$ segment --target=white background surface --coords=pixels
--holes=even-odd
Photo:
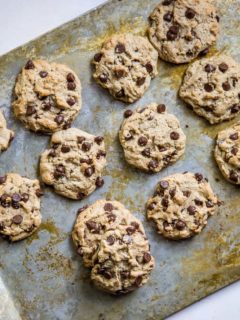
[[[72,19],[98,5],[106,1],[103,0],[7,0],[0,0],[0,55],[5,53],[14,48]],[[172,320],[240,320],[240,281],[231,286],[214,294],[178,313],[170,318]]]

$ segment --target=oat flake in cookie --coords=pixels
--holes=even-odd
[[[163,0],[155,9],[150,16],[150,20],[149,37],[151,42],[158,51],[160,58],[167,61],[178,64],[188,62],[192,60],[214,43],[219,32],[219,18],[217,15],[216,10],[211,0]]]
[[[2,112],[0,110],[0,152],[5,151],[9,146],[14,137],[14,132],[8,129],[7,126],[6,121],[4,117]]]
[[[143,285],[148,281],[151,271],[154,267],[154,259],[150,252],[149,244],[144,231],[142,223],[129,212],[121,203],[114,201],[99,200],[92,205],[80,209],[72,234],[73,240],[77,248],[77,252],[82,257],[85,266],[91,268],[91,278],[94,284],[99,288],[113,294],[120,294],[132,291]]]
[[[59,130],[69,128],[81,109],[81,86],[80,81],[75,73],[71,69],[64,65],[56,63],[51,63],[41,60],[29,60],[18,75],[15,87],[15,93],[16,99],[13,103],[13,108],[15,116],[23,122],[26,127],[33,131],[47,133],[51,133]]]
[[[215,154],[215,158],[220,170],[225,178],[231,183],[239,185],[240,183],[240,121],[233,126],[222,131],[218,133],[216,141]]]
[[[158,172],[168,165],[169,165],[177,161],[184,154],[186,138],[180,126],[179,122],[175,116],[166,112],[166,105],[153,103],[143,108],[138,108],[136,111],[126,110],[124,114],[125,118],[121,126],[119,133],[119,139],[124,151],[125,159],[132,165],[143,170],[153,172]]]
[[[158,232],[167,238],[175,240],[184,239],[200,233],[207,224],[207,219],[215,213],[219,203],[217,198],[207,180],[199,173],[189,173],[179,174],[179,173],[165,178],[158,183],[154,196],[147,201],[147,217],[156,223]]]
[[[181,98],[188,104],[190,105],[197,114],[207,119],[212,124],[217,123],[234,118],[239,114],[240,108],[240,64],[236,63],[230,56],[220,55],[194,62],[187,70],[179,93]]]
[[[105,42],[99,53],[95,54],[93,61],[95,67],[95,71],[93,75],[94,79],[104,88],[108,89],[112,96],[119,100],[129,103],[131,103],[139,99],[149,87],[151,79],[157,75],[157,64],[158,56],[157,52],[150,43],[147,38],[130,34],[123,34],[119,35],[115,35]]]
[[[42,153],[40,163],[40,175],[45,183],[54,187],[55,192],[68,198],[80,200],[92,193],[96,188],[100,188],[104,183],[102,176],[102,172],[106,164],[106,156],[104,138],[100,136],[95,136],[75,128],[72,128],[57,132],[52,135],[50,148]]]
[[[40,203],[40,198],[43,194],[38,180],[31,180],[25,177],[22,177],[15,173],[9,173],[6,175],[0,177],[0,235],[1,235],[12,241],[17,241],[25,238],[31,235],[41,224]]]

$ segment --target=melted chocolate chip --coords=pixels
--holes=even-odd
[[[166,111],[166,106],[163,104],[159,104],[157,107],[157,111],[158,113],[162,113]]]
[[[157,202],[153,202],[148,205],[148,210],[154,210],[157,204],[155,203]]]
[[[29,195],[26,193],[24,193],[21,195],[22,201],[26,203],[29,199]]]
[[[161,202],[161,204],[165,209],[168,208],[169,204],[169,202],[167,198],[163,198]]]
[[[23,219],[22,215],[16,215],[12,218],[12,222],[19,225],[20,224],[22,223]]]
[[[151,160],[148,165],[148,168],[151,170],[153,170],[157,168],[158,166],[158,162],[155,160]]]
[[[72,73],[68,73],[66,78],[67,80],[67,82],[74,82],[75,81],[75,77]]]
[[[212,84],[208,83],[204,84],[204,89],[205,91],[210,93],[211,92],[214,90],[214,86]]]
[[[153,71],[153,67],[151,63],[149,61],[145,66],[146,69],[149,74],[151,74]]]
[[[60,164],[61,165],[58,165],[55,169],[54,174],[54,178],[57,179],[61,178],[61,177],[65,176],[66,170],[65,172],[65,168],[64,166]]]
[[[233,147],[231,150],[231,152],[233,155],[237,155],[238,151],[238,148],[237,147]]]
[[[205,67],[205,71],[208,73],[214,72],[216,69],[216,67],[210,64],[207,64]]]
[[[209,52],[209,48],[205,48],[205,49],[201,51],[199,55],[202,56],[206,56]]]
[[[78,136],[77,139],[77,141],[80,145],[84,140],[85,142],[86,138],[82,136]]]
[[[0,179],[0,185],[5,183],[7,179],[7,177],[5,176],[1,176]]]
[[[35,68],[34,64],[32,60],[28,60],[25,66],[25,68],[26,70],[33,69]]]
[[[110,223],[111,222],[115,222],[116,218],[116,215],[114,214],[108,214],[107,219],[108,217],[108,222]]]
[[[73,106],[76,102],[75,97],[69,97],[67,100],[67,102],[69,106]]]
[[[34,104],[29,104],[27,105],[26,114],[28,116],[30,116],[36,113],[36,109]]]
[[[116,78],[119,79],[123,78],[125,75],[125,71],[120,69],[121,70],[116,70],[114,73]]]
[[[99,76],[99,80],[103,83],[107,83],[108,79],[108,76],[106,74],[102,74]]]
[[[115,243],[115,239],[114,236],[111,235],[107,237],[107,241],[109,245],[113,245]]]
[[[171,189],[170,191],[169,189],[169,193],[171,197],[171,198],[175,198],[174,197],[176,194],[176,189]]]
[[[77,197],[80,201],[81,200],[85,197],[85,194],[82,192],[78,192]]]
[[[143,137],[139,137],[138,142],[139,146],[145,146],[146,145],[148,141],[147,138],[142,136]]]
[[[37,189],[36,192],[37,197],[41,197],[45,194],[44,193],[41,189]]]
[[[164,21],[168,22],[172,22],[171,21],[173,18],[173,14],[170,12],[166,12],[168,13],[165,13],[163,17]]]
[[[39,74],[41,78],[46,78],[48,76],[48,72],[44,71],[40,71]]]
[[[144,252],[143,257],[143,263],[149,263],[151,260],[151,254],[147,252]]]
[[[94,56],[94,61],[99,62],[100,62],[100,61],[102,57],[102,53],[96,53]]]
[[[234,141],[237,140],[238,140],[239,136],[237,132],[232,134],[229,136],[230,139]]]
[[[104,268],[100,268],[98,271],[99,275],[100,274],[105,278],[109,280],[112,278],[113,278],[113,274],[109,270]]]
[[[101,177],[97,177],[97,178],[95,182],[96,187],[99,188],[103,186],[104,184],[104,179]]]
[[[189,8],[188,8],[185,13],[185,17],[188,19],[193,19],[195,17],[196,13],[193,9]]]
[[[121,89],[120,91],[115,94],[116,98],[121,98],[125,96],[125,94],[124,89]]]
[[[188,207],[187,210],[189,214],[190,215],[194,215],[196,211],[196,207],[191,205],[191,206]]]
[[[86,225],[90,232],[91,231],[93,233],[97,233],[97,235],[100,231],[100,229],[99,225],[94,221],[90,220],[86,222]]]
[[[181,231],[185,229],[186,225],[183,221],[179,220],[177,220],[175,224],[177,230]]]
[[[54,119],[55,122],[60,125],[61,124],[64,122],[64,116],[59,114],[60,115],[57,115]]]
[[[104,138],[102,136],[98,136],[96,137],[95,137],[94,141],[99,145],[101,145],[102,141],[103,143]]]
[[[106,157],[106,152],[102,150],[99,150],[96,156],[97,159],[100,159],[102,157]]]
[[[188,198],[189,196],[190,198],[191,192],[190,191],[183,191],[183,195]]]
[[[84,253],[82,247],[79,246],[77,250],[78,256],[79,254],[82,258]]]
[[[171,41],[176,40],[176,39],[178,36],[179,30],[179,26],[175,25],[174,25],[170,27],[167,33],[167,39]]]
[[[150,148],[145,148],[141,153],[143,156],[149,158],[151,154],[151,152]]]
[[[130,272],[128,271],[121,271],[120,274],[122,279],[128,279],[130,275]]]
[[[67,89],[72,91],[76,89],[76,85],[75,82],[68,82],[67,85]]]
[[[143,278],[142,280],[142,276],[137,276],[134,282],[134,285],[138,287],[141,285]]]
[[[168,181],[164,180],[162,180],[163,181],[160,181],[159,185],[162,189],[166,189],[170,186],[169,185]]]
[[[197,206],[202,206],[203,205],[203,201],[202,201],[199,199],[195,199],[194,201]]]
[[[222,84],[222,88],[225,90],[223,91],[227,91],[231,90],[231,86],[229,82],[227,81],[223,83]]]
[[[240,109],[240,105],[236,104],[234,104],[231,108],[231,113],[234,113],[232,114],[237,113],[238,113]]]
[[[125,45],[121,43],[118,43],[115,48],[115,53],[119,54],[124,53],[126,49],[125,50]]]
[[[203,179],[203,175],[200,173],[196,173],[195,175],[195,179],[199,182],[201,182]]]
[[[112,212],[112,211],[114,208],[112,204],[110,203],[105,203],[104,208],[105,211],[108,212]]]
[[[167,6],[171,4],[174,0],[164,0],[162,3],[162,5]]]
[[[91,177],[95,171],[95,170],[94,166],[90,167],[89,167],[85,169],[84,174],[86,177]]]
[[[227,64],[223,62],[223,64],[222,62],[219,66],[219,70],[224,73],[228,70],[228,65]]]
[[[21,201],[21,195],[17,193],[14,193],[12,196],[12,200],[13,202],[17,202]]]
[[[138,80],[136,82],[137,86],[142,86],[145,82],[146,78],[144,77],[140,77],[136,79]]]
[[[89,207],[86,205],[82,207],[83,208],[78,209],[77,213],[78,215],[87,209]]]
[[[230,173],[229,177],[231,181],[236,182],[238,182],[238,174],[233,170],[231,170]]]
[[[124,118],[130,118],[128,117],[132,116],[133,112],[130,110],[126,110],[124,113]]]
[[[90,150],[91,148],[91,143],[87,142],[83,142],[82,145],[82,150],[86,152]]]
[[[180,137],[179,133],[175,132],[171,132],[170,134],[170,138],[173,140],[178,140]]]
[[[207,208],[211,208],[215,206],[214,205],[212,201],[208,200],[207,202],[206,200],[206,206]]]
[[[66,153],[70,152],[70,147],[66,145],[64,145],[61,147],[61,151],[64,153]]]

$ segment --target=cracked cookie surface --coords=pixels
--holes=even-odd
[[[108,89],[111,95],[115,98],[124,102],[131,103],[139,99],[149,87],[151,79],[157,75],[157,65],[158,55],[156,50],[152,46],[148,39],[143,37],[130,34],[121,34],[119,35],[115,35],[104,43],[99,53],[95,54],[93,61],[95,67],[95,71],[93,75],[94,79],[104,88]]]
[[[231,183],[239,185],[240,183],[240,121],[234,125],[218,133],[216,141],[215,154],[215,158],[220,170],[225,178]]]
[[[147,217],[155,222],[157,227],[158,233],[167,238],[175,240],[184,239],[200,233],[207,224],[207,219],[215,213],[219,202],[210,185],[207,180],[199,173],[194,174],[188,172],[182,174],[180,173],[172,175],[161,180],[157,186],[155,193],[147,202]]]
[[[119,132],[119,136],[120,142],[123,148],[126,161],[138,168],[147,171],[158,172],[168,165],[174,163],[184,154],[186,138],[180,126],[179,122],[175,116],[166,112],[166,105],[153,103],[143,108],[139,108],[134,111],[126,110],[124,114],[125,119],[124,119]]]
[[[177,64],[189,62],[195,58],[202,52],[214,43],[219,32],[219,18],[217,15],[216,10],[211,0],[163,0],[155,9],[150,16],[150,20],[149,37],[151,42],[157,50],[161,59]]]
[[[15,88],[15,94],[16,98],[12,105],[16,117],[24,123],[25,127],[36,132],[51,133],[63,129],[69,128],[81,109],[81,86],[80,81],[75,73],[71,69],[64,65],[56,63],[51,63],[41,60],[29,60],[23,68],[17,78]]]
[[[54,187],[55,192],[69,198],[80,200],[92,193],[97,188],[101,187],[104,183],[102,176],[102,172],[106,164],[106,156],[104,138],[100,136],[95,136],[76,128],[69,128],[69,129],[56,132],[52,135],[50,148],[42,153],[40,163],[40,175],[45,183]]]
[[[148,281],[150,273],[154,266],[154,259],[151,254],[148,241],[146,237],[142,223],[129,212],[121,203],[114,201],[99,200],[92,205],[80,209],[72,234],[73,240],[77,248],[78,253],[82,258],[85,266],[91,268],[91,278],[96,286],[105,291],[115,294],[126,293],[136,289],[144,284]]]
[[[200,60],[195,62],[189,66],[184,77],[182,85],[179,92],[180,97],[193,108],[194,112],[208,120],[212,124],[219,123],[223,121],[232,119],[238,115],[240,111],[240,64],[236,63],[230,56],[224,55],[220,55]]]
[[[39,180],[31,180],[25,177],[23,177],[15,173],[10,173],[0,177],[0,234],[12,241],[17,241],[27,237],[37,230],[41,223],[40,204],[40,198],[43,194],[40,188]]]
[[[8,129],[6,121],[2,112],[0,110],[0,152],[4,151],[9,147],[12,140],[13,140],[14,136],[15,135],[13,131]]]

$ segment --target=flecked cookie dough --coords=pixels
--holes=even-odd
[[[157,64],[158,56],[157,52],[150,43],[147,38],[130,34],[122,34],[120,35],[115,35],[103,44],[103,46],[99,53],[95,54],[93,61],[95,67],[95,71],[93,75],[94,79],[104,88],[108,89],[111,95],[117,99],[129,103],[131,103],[139,99],[149,87],[151,79],[157,75]]]
[[[210,0],[163,0],[155,9],[150,16],[150,20],[149,37],[152,44],[158,51],[160,58],[167,61],[178,64],[185,63],[190,61],[197,57],[200,53],[205,51],[214,43],[219,32],[219,19],[212,1]]]
[[[25,177],[22,177],[15,173],[9,173],[6,175],[0,177],[0,235],[1,235],[12,241],[17,241],[27,237],[37,230],[41,223],[40,204],[40,198],[43,194],[38,180],[31,180]]]
[[[64,65],[56,63],[51,63],[41,60],[29,60],[18,76],[15,87],[15,93],[16,99],[13,103],[13,108],[15,116],[22,121],[27,128],[33,131],[47,133],[51,133],[63,129],[69,128],[81,109],[81,86],[80,81],[75,73],[71,69]]]
[[[184,239],[200,233],[207,224],[207,218],[215,214],[219,202],[210,185],[207,179],[203,178],[202,174],[198,173],[188,173],[177,174],[167,177],[160,181],[153,196],[147,201],[147,216],[156,223],[158,232],[167,238],[175,240]]]
[[[102,176],[102,172],[106,164],[106,156],[104,138],[100,136],[95,136],[75,128],[71,128],[66,130],[60,131],[53,134],[51,140],[51,148],[42,153],[40,163],[40,175],[45,183],[54,187],[55,192],[68,198],[80,200],[92,193],[97,188],[101,187],[104,183]]]
[[[192,107],[197,114],[207,119],[212,124],[217,123],[234,118],[240,111],[240,64],[236,63],[230,56],[220,55],[194,62],[187,70],[179,93],[181,98]]]
[[[166,105],[153,103],[142,109],[140,108],[134,111],[126,110],[124,114],[125,119],[122,124],[119,133],[120,142],[123,148],[125,157],[127,162],[136,167],[145,171],[158,172],[168,165],[177,161],[184,154],[186,138],[180,126],[179,122],[175,116],[166,112]]]
[[[9,146],[14,137],[14,132],[8,129],[7,126],[6,121],[4,117],[2,112],[0,110],[0,152],[5,151]]]
[[[154,259],[151,254],[149,244],[145,234],[144,229],[140,221],[131,214],[121,203],[114,201],[99,200],[92,205],[80,209],[72,234],[73,240],[77,248],[78,254],[82,257],[85,266],[91,268],[91,278],[96,286],[105,291],[115,294],[127,293],[143,285],[148,281],[151,271],[154,267]]]
[[[218,133],[216,141],[215,154],[215,158],[220,170],[225,178],[231,183],[239,185],[240,183],[240,121],[233,126],[222,131]]]

